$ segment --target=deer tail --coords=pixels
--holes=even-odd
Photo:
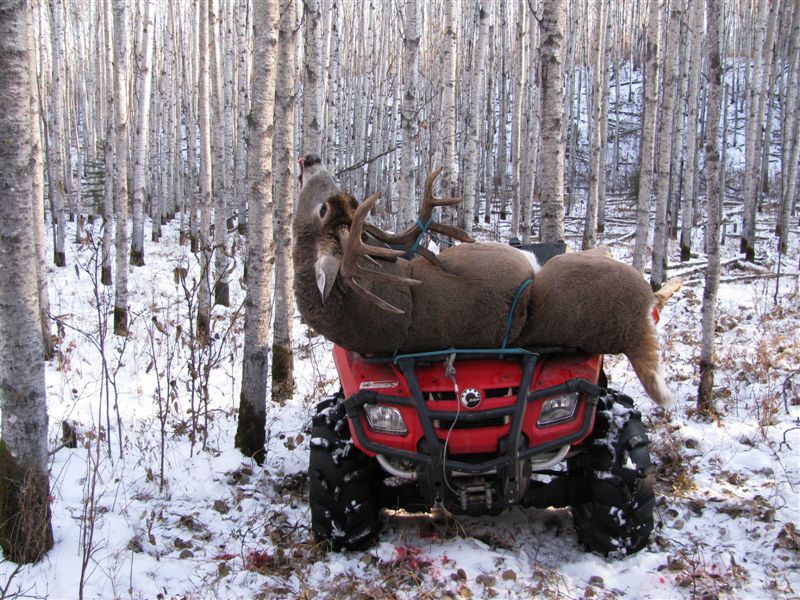
[[[674,277],[663,284],[659,290],[654,293],[657,309],[661,310],[672,295],[681,289],[684,281],[679,277]]]
[[[673,405],[673,397],[667,386],[660,365],[657,340],[654,324],[648,320],[645,333],[638,342],[625,352],[637,376],[647,393],[659,406],[667,408]]]

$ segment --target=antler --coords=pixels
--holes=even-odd
[[[402,233],[388,233],[371,224],[366,224],[365,228],[368,233],[383,242],[410,247],[425,230],[433,231],[446,235],[464,242],[474,242],[473,238],[460,228],[442,223],[432,221],[432,215],[433,209],[438,206],[448,206],[460,203],[462,198],[435,198],[433,194],[433,184],[442,171],[442,166],[428,175],[425,182],[423,201],[419,217],[415,224]]]
[[[421,281],[413,279],[364,268],[358,264],[358,260],[363,257],[375,263],[372,257],[394,258],[403,255],[404,251],[369,245],[362,242],[362,234],[364,230],[366,217],[378,199],[380,195],[376,193],[369,197],[355,210],[349,231],[344,227],[340,228],[338,233],[343,255],[339,273],[352,290],[384,310],[403,315],[404,311],[387,302],[362,286],[355,278],[366,279],[389,284],[404,285],[418,285]]]

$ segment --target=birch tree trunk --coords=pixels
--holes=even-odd
[[[467,116],[468,138],[466,153],[466,166],[464,174],[463,219],[464,228],[468,233],[472,231],[476,218],[477,195],[476,190],[477,172],[479,160],[480,127],[483,113],[480,107],[485,106],[484,83],[484,73],[488,42],[488,35],[491,16],[491,3],[481,2],[478,6],[478,34],[473,62],[470,105],[470,110]]]
[[[656,204],[651,279],[651,287],[658,289],[665,281],[668,257],[666,253],[667,235],[667,209],[670,187],[670,170],[673,141],[673,109],[678,85],[676,60],[680,39],[680,27],[682,11],[682,0],[671,0],[666,52],[664,63],[663,92],[661,106],[662,114],[658,130],[658,156],[656,184]]]
[[[690,31],[691,52],[687,106],[687,118],[686,139],[687,143],[685,189],[684,200],[682,205],[680,246],[681,250],[681,261],[686,261],[690,259],[693,221],[693,209],[695,193],[695,165],[698,142],[697,138],[698,96],[699,82],[702,63],[703,25],[704,2],[696,1],[691,7]]]
[[[5,559],[21,564],[37,562],[53,547],[47,460],[48,423],[41,323],[38,317],[39,302],[38,261],[34,229],[43,227],[43,221],[30,221],[37,201],[32,188],[33,172],[41,162],[40,140],[35,137],[37,113],[32,110],[31,98],[36,96],[32,74],[33,32],[30,3],[26,0],[0,0],[0,140],[15,142],[0,145],[0,350],[4,359],[0,364],[0,407],[2,430],[0,448],[0,543]]]
[[[248,172],[250,188],[247,267],[248,281],[245,305],[245,331],[240,409],[235,444],[246,456],[251,456],[261,464],[265,455],[266,392],[268,380],[269,327],[272,315],[272,270],[273,262],[272,132],[275,97],[279,15],[277,2],[257,2],[254,6],[254,35],[252,89],[252,107],[249,120]]]
[[[303,119],[301,153],[320,153],[322,149],[322,120],[323,116],[322,97],[323,76],[322,61],[322,25],[321,4],[320,0],[303,0],[305,14],[303,90]]]
[[[418,134],[417,123],[417,113],[418,109],[417,96],[419,65],[420,26],[421,6],[419,0],[405,0],[403,50],[402,58],[403,90],[401,109],[401,124],[402,140],[398,191],[399,201],[396,227],[399,232],[408,227],[416,217],[416,147]],[[465,198],[464,205],[469,201]]]
[[[788,52],[790,73],[788,80],[786,107],[787,114],[785,132],[782,142],[783,147],[782,164],[782,170],[785,174],[784,183],[782,187],[782,208],[778,231],[781,252],[785,253],[788,249],[788,239],[790,228],[790,221],[797,187],[798,165],[800,158],[800,115],[797,111],[800,107],[800,54],[800,6],[795,4]]]
[[[758,47],[760,58],[757,64],[760,71],[761,84],[757,91],[757,100],[753,146],[753,162],[750,166],[750,170],[745,173],[744,221],[742,231],[745,260],[755,261],[756,231],[756,216],[762,169],[766,169],[769,165],[762,165],[762,149],[765,144],[769,145],[770,138],[772,131],[772,123],[767,118],[767,111],[766,106],[772,96],[772,66],[775,61],[773,56],[775,41],[775,37],[781,5],[781,0],[771,0],[769,8],[769,16],[764,44],[764,48]]]
[[[718,135],[720,116],[720,91],[722,79],[722,66],[720,57],[718,28],[719,10],[718,0],[706,0],[706,17],[707,29],[705,41],[707,50],[709,78],[708,113],[706,124],[705,165],[707,188],[706,214],[707,218],[707,258],[708,262],[702,309],[702,333],[700,367],[700,380],[698,389],[697,408],[702,415],[714,412],[713,389],[715,367],[715,334],[717,293],[719,285],[720,271],[719,239],[720,233],[719,209],[721,200],[719,169]]]
[[[64,150],[66,135],[64,113],[64,89],[65,83],[63,75],[63,34],[64,20],[62,0],[50,0],[51,32],[51,117],[49,128],[50,139],[47,160],[53,224],[55,229],[54,264],[60,267],[66,266],[65,250],[66,222],[64,210],[67,186],[64,176]]]
[[[214,285],[214,304],[228,307],[230,303],[229,294],[230,263],[227,239],[227,214],[229,202],[228,170],[226,151],[226,126],[227,116],[225,108],[225,96],[223,76],[222,46],[224,45],[222,21],[224,17],[223,3],[218,0],[209,0],[209,57],[211,61],[209,73],[211,79],[212,109],[212,148],[214,156],[212,162],[212,173],[214,216],[214,234],[213,251],[215,280]]]
[[[541,101],[542,122],[541,129],[541,171],[548,175],[541,180],[541,224],[540,237],[542,242],[556,242],[564,240],[564,198],[563,193],[564,175],[563,108],[562,99],[563,95],[562,50],[565,15],[563,0],[544,0],[540,24],[541,40],[541,58],[542,78]]]
[[[538,29],[533,29],[529,32],[525,50],[528,56],[526,63],[529,75],[526,81],[526,90],[524,94],[529,108],[525,112],[525,132],[522,137],[520,185],[522,186],[520,215],[520,222],[522,242],[527,244],[530,240],[533,230],[533,205],[538,199],[537,195],[539,179],[537,175],[539,171],[539,159],[541,120],[541,105],[538,91],[542,86],[541,78],[539,33]]]
[[[655,133],[658,110],[658,97],[659,63],[658,59],[659,47],[659,0],[648,0],[648,10],[645,57],[646,58],[644,96],[644,110],[642,120],[642,130],[640,154],[638,199],[637,208],[637,220],[634,249],[631,264],[641,272],[644,268],[649,230],[651,199],[653,180],[653,157],[655,142]]]
[[[499,6],[500,16],[500,72],[498,76],[499,112],[498,126],[497,159],[495,163],[494,182],[494,190],[500,201],[500,219],[504,221],[507,217],[507,204],[508,199],[506,193],[507,183],[508,111],[508,98],[506,82],[509,77],[507,70],[509,68],[507,34],[507,6]]]
[[[743,175],[743,206],[740,245],[740,250],[748,260],[754,259],[754,240],[750,240],[751,223],[755,218],[755,201],[757,182],[753,181],[750,176],[753,171],[756,160],[761,154],[757,152],[756,139],[760,137],[761,127],[761,119],[758,111],[760,95],[762,91],[761,83],[764,69],[763,62],[767,12],[769,0],[756,0],[758,4],[758,11],[756,19],[751,58],[752,63],[749,84],[748,102],[749,110],[747,121],[747,130],[745,144],[745,167]],[[751,227],[754,232],[755,225]]]
[[[457,197],[457,187],[457,178],[455,150],[456,140],[456,97],[457,75],[456,69],[457,59],[457,25],[456,16],[459,12],[461,5],[459,0],[454,0],[443,3],[444,15],[443,19],[444,29],[444,45],[442,49],[443,75],[442,115],[443,125],[443,158],[442,185],[444,189],[444,196]],[[453,207],[443,207],[443,222],[454,225],[457,221],[457,209]]]
[[[137,58],[138,104],[136,122],[133,183],[134,187],[132,211],[132,237],[130,255],[130,264],[136,266],[144,266],[144,205],[147,195],[147,157],[150,140],[150,120],[153,62],[153,50],[154,24],[152,20],[152,0],[143,0],[141,44]]]
[[[114,50],[114,95],[116,156],[114,181],[116,210],[115,248],[115,268],[116,276],[114,310],[114,331],[116,335],[127,336],[128,267],[126,257],[128,238],[128,102],[127,75],[127,31],[126,2],[122,0],[113,0]]]
[[[588,249],[596,246],[596,235],[597,229],[601,170],[605,165],[601,164],[602,132],[605,124],[601,122],[602,116],[602,103],[601,95],[604,89],[605,67],[604,69],[606,23],[609,7],[608,3],[601,0],[594,0],[594,8],[596,12],[596,17],[594,25],[594,53],[593,58],[594,76],[592,82],[592,135],[590,153],[590,163],[589,188],[583,236],[583,249]]]
[[[102,262],[101,271],[101,284],[108,286],[112,285],[112,232],[114,208],[115,178],[114,164],[116,147],[115,130],[115,110],[114,65],[115,57],[112,10],[112,0],[103,0],[102,6],[105,37],[105,77],[106,81],[105,100],[106,104],[105,119],[105,133],[104,163],[105,169],[103,205]]]
[[[30,107],[30,120],[32,131],[32,139],[35,145],[32,152],[32,157],[35,162],[32,168],[31,180],[32,214],[32,227],[36,257],[36,270],[38,289],[39,326],[43,345],[43,355],[45,360],[53,359],[54,351],[50,325],[50,308],[47,279],[46,245],[44,231],[45,216],[44,211],[44,175],[42,159],[43,135],[40,106],[42,106],[37,80],[35,39],[33,35],[32,11],[29,5],[26,10],[26,27],[31,36],[27,41],[27,54],[29,74],[28,82],[31,92],[29,97]]]
[[[605,52],[603,58],[603,81],[601,94],[600,137],[600,154],[599,158],[600,168],[598,172],[598,185],[597,234],[605,231],[607,172],[607,161],[609,116],[610,74],[614,43],[613,32],[613,22],[609,8],[605,9],[610,12],[606,17]],[[620,103],[616,102],[617,110]],[[618,93],[615,98],[620,98]],[[617,73],[614,79],[618,79]],[[617,87],[620,83],[616,81]]]
[[[248,59],[249,22],[248,17],[248,0],[237,0],[236,18],[237,22],[237,46],[238,56],[237,79],[237,142],[235,150],[235,162],[238,208],[237,229],[240,234],[247,235],[247,202],[249,194],[247,185],[246,152],[247,115],[249,110]]]
[[[519,230],[521,219],[521,196],[523,192],[521,186],[524,164],[521,157],[522,141],[523,100],[528,72],[526,64],[527,54],[525,50],[526,22],[528,9],[524,0],[518,0],[518,8],[516,34],[517,48],[517,71],[514,89],[514,100],[512,120],[512,146],[511,150],[512,168],[512,210],[511,237],[519,238]]]
[[[200,193],[199,170],[198,122],[199,86],[200,82],[199,75],[199,26],[201,6],[196,2],[192,4],[190,26],[187,34],[191,51],[184,56],[185,78],[187,82],[184,101],[186,105],[187,157],[188,168],[187,187],[189,191],[189,203],[188,234],[191,252],[197,252],[199,241],[199,213]]]
[[[339,0],[331,0],[328,10],[328,14],[330,21],[329,48],[328,57],[328,91],[325,97],[326,107],[326,144],[325,159],[334,173],[338,170],[338,164],[341,132],[339,120],[340,78],[340,42],[339,19]]]
[[[294,131],[295,113],[295,65],[296,47],[295,0],[282,0],[277,62],[282,66],[278,72],[276,84],[273,171],[275,175],[275,207],[274,211],[275,269],[274,317],[272,355],[272,401],[282,403],[291,398],[294,389],[293,374],[292,327],[294,313],[293,290],[293,265],[291,255],[291,225],[294,205],[295,181]]]
[[[211,0],[198,0],[199,20],[199,41],[198,108],[200,139],[199,184],[200,192],[198,204],[199,213],[198,248],[201,271],[200,278],[196,332],[197,337],[203,346],[207,343],[210,327],[211,295],[211,262],[213,257],[210,236],[212,188],[211,108],[210,55],[210,41],[211,29],[209,21],[210,4]]]

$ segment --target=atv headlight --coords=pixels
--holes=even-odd
[[[575,392],[552,397],[544,401],[536,426],[545,426],[567,421],[573,418],[578,405],[579,393]]]
[[[397,408],[376,404],[366,404],[364,408],[370,428],[376,431],[385,433],[405,435],[408,431],[399,410]]]

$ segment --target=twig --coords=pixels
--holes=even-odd
[[[377,160],[386,155],[391,153],[395,151],[398,145],[395,144],[387,149],[373,156],[366,159],[360,161],[352,165],[342,169],[336,172],[337,177],[347,172],[351,171],[356,170]]]
[[[21,571],[23,566],[21,563],[16,565],[16,566],[9,576],[7,581],[5,585],[0,593],[0,599],[3,599],[7,597],[7,593],[15,576]]]
[[[783,439],[779,446],[778,450],[780,451],[785,444],[788,450],[792,451],[792,448],[786,440],[786,437],[789,432],[796,430],[800,430],[800,426],[795,426],[784,431],[782,435]]]

